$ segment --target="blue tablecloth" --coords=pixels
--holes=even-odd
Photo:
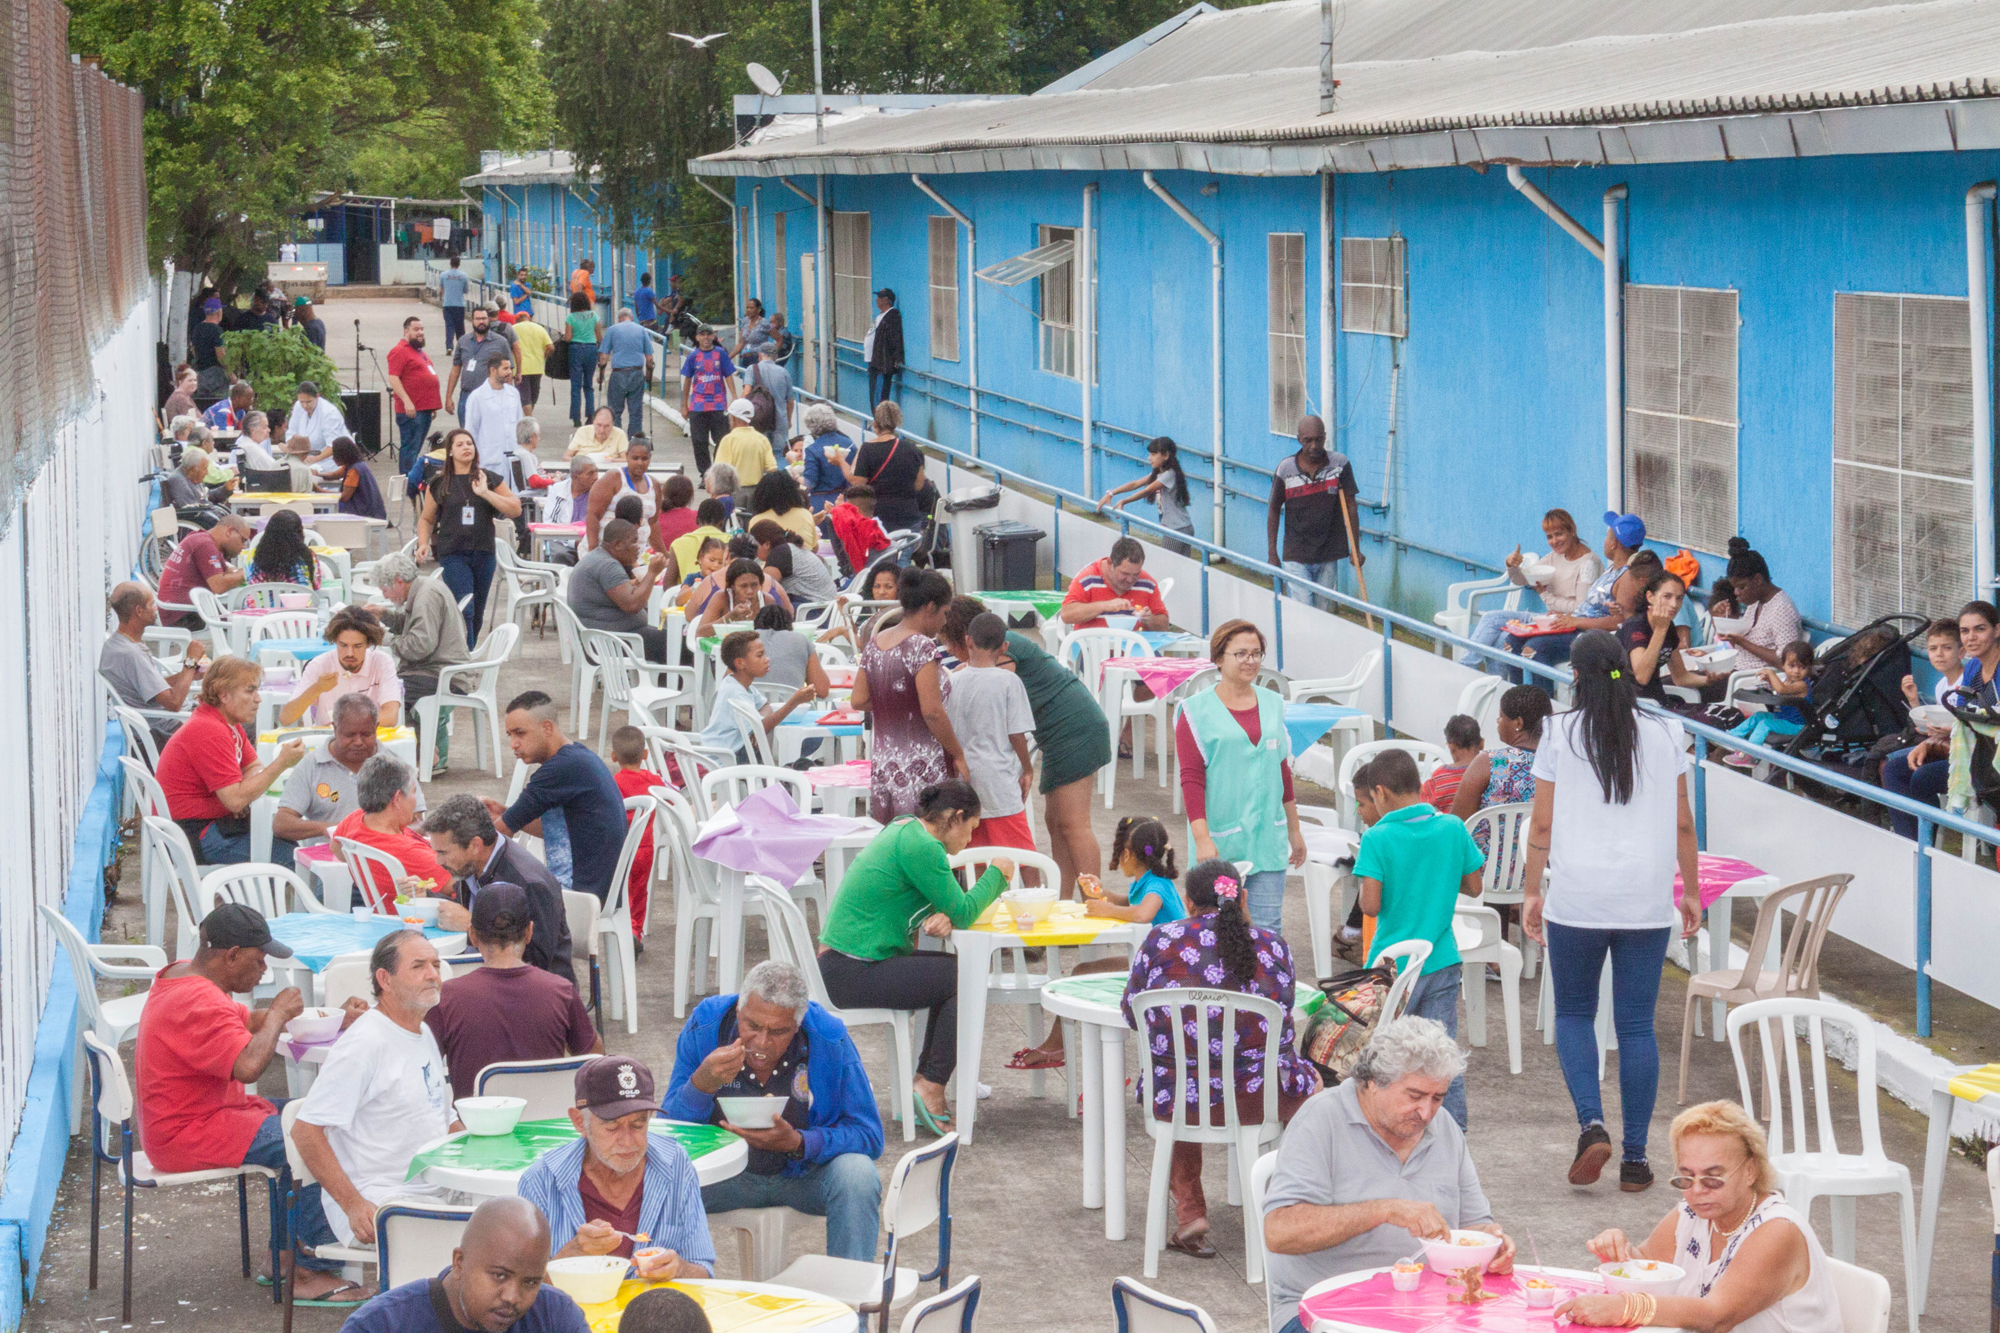
[[[377,916],[361,919],[350,914],[290,913],[269,920],[269,927],[274,938],[292,948],[297,959],[315,973],[321,972],[335,957],[371,950],[383,936],[395,930],[407,928],[399,920]],[[428,926],[423,934],[434,941],[450,938],[462,939],[464,935]]]
[[[1185,641],[1206,645],[1206,640],[1185,631],[1140,631],[1141,635],[1157,654],[1172,646],[1180,645]]]
[[[851,737],[863,735],[865,729],[864,724],[820,725],[817,720],[824,713],[797,710],[778,725],[784,728],[810,728],[814,733],[836,737]]]
[[[1286,703],[1285,708],[1285,722],[1293,757],[1298,757],[1309,746],[1323,736],[1340,720],[1363,715],[1363,710],[1324,703]]]
[[[308,661],[331,649],[332,645],[322,638],[267,638],[254,641],[249,645],[256,660],[261,660],[266,653],[287,653],[301,661]]]

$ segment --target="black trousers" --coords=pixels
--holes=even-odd
[[[957,956],[943,953],[918,953],[869,963],[831,950],[820,953],[818,963],[830,998],[838,1008],[880,1008],[929,1012],[924,1044],[916,1059],[916,1073],[931,1082],[944,1084],[956,1067]]]
[[[697,475],[694,479],[698,484],[710,467],[713,447],[730,428],[728,415],[723,410],[689,411],[688,416],[688,429],[695,458]]]

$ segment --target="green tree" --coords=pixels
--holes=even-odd
[[[416,169],[409,154],[423,152],[470,169],[479,146],[491,146],[541,115],[534,41],[541,28],[535,0],[463,0],[450,6],[419,0],[71,0],[70,46],[100,57],[107,73],[140,89],[144,97],[150,236],[155,253],[230,290],[261,268],[272,231],[324,189],[343,189],[369,171],[435,181],[452,167]]]
[[[1194,0],[1016,0],[1017,15],[1014,27],[1014,49],[1009,65],[1010,91],[1028,94],[1048,85],[1188,8]],[[1209,0],[1218,8],[1232,8],[1259,0]]]

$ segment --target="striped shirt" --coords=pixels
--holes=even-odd
[[[1130,601],[1143,614],[1163,616],[1168,614],[1155,581],[1150,574],[1142,572],[1129,591],[1121,593],[1112,588],[1105,576],[1111,562],[1105,557],[1091,563],[1078,573],[1065,593],[1063,606],[1124,599]],[[1106,621],[1101,617],[1078,624],[1077,629],[1106,628]]]

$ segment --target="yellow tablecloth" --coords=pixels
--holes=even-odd
[[[259,733],[258,740],[259,745],[276,745],[294,737],[306,738],[310,734],[326,734],[330,727],[296,726]],[[405,740],[414,743],[416,734],[413,728],[402,726],[398,727],[379,727],[377,731],[378,740],[384,743]]]
[[[1954,1097],[1975,1102],[1986,1096],[2000,1095],[2000,1063],[1987,1065],[1956,1076],[1950,1080],[1949,1089]]]
[[[654,1286],[670,1286],[700,1303],[714,1333],[795,1333],[835,1319],[854,1319],[853,1309],[835,1300],[823,1298],[808,1299],[755,1289],[752,1284],[718,1283],[674,1283],[652,1284],[634,1279],[625,1281],[613,1301],[580,1306],[593,1333],[615,1333],[627,1303]]]
[[[1074,946],[1094,943],[1101,934],[1107,931],[1128,926],[1132,923],[1106,917],[1073,918],[1052,924],[1046,921],[1032,929],[1022,929],[1019,919],[1003,930],[992,923],[997,903],[985,912],[969,929],[985,932],[1017,936],[1029,947],[1058,946]]]

